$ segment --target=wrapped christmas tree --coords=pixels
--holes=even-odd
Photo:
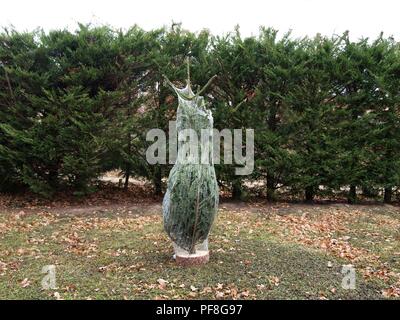
[[[196,94],[191,89],[189,69],[188,63],[188,77],[186,87],[179,89],[167,79],[168,84],[172,87],[178,96],[179,103],[177,111],[177,119],[176,124],[178,136],[178,150],[177,159],[169,175],[167,190],[163,202],[163,210],[164,228],[174,244],[175,256],[178,263],[184,265],[190,265],[206,263],[209,259],[208,248],[208,235],[217,211],[219,197],[218,188],[213,162],[213,120],[211,111],[206,108],[204,99],[201,95],[212,81],[214,77]]]

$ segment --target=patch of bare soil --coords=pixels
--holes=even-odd
[[[111,182],[100,182],[95,191],[84,196],[76,196],[70,191],[60,192],[56,194],[50,199],[39,197],[29,192],[23,192],[16,194],[0,194],[0,211],[4,211],[13,212],[22,210],[27,211],[48,210],[50,209],[54,211],[76,213],[85,212],[88,210],[97,210],[97,211],[114,209],[120,207],[137,207],[141,205],[145,205],[158,203],[162,200],[161,196],[155,196],[151,186],[148,184],[130,184],[127,190]]]

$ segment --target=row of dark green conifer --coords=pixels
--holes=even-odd
[[[261,185],[256,195],[263,194],[270,200],[286,195],[312,200],[317,196],[334,197],[344,193],[350,202],[355,202],[359,193],[372,197],[382,197],[387,202],[393,201],[400,182],[400,44],[390,37],[350,41],[348,33],[339,36],[296,39],[287,34],[279,36],[276,30],[262,28],[258,37],[243,38],[237,30],[226,36],[213,36],[206,31],[195,34],[178,27],[148,31],[135,26],[126,32],[109,28],[80,25],[77,31],[21,32],[5,29],[0,35],[0,191],[15,191],[25,187],[40,195],[50,196],[59,190],[72,189],[77,195],[90,192],[94,181],[107,170],[119,169],[127,180],[133,176],[145,177],[152,182],[156,193],[163,191],[162,179],[167,176],[170,166],[147,164],[145,153],[148,144],[144,136],[149,128],[168,129],[168,121],[175,119],[177,101],[163,81],[163,74],[172,79],[185,79],[185,57],[191,56],[192,82],[201,86],[215,73],[219,76],[206,95],[213,113],[216,128],[253,128],[255,132],[255,170],[251,176],[236,176],[232,165],[216,165],[219,183],[231,191],[234,198],[243,198],[256,191],[248,185]]]

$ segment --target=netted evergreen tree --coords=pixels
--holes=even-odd
[[[190,82],[189,65],[188,60],[188,76],[186,88],[179,89],[166,78],[167,82],[174,90],[178,96],[179,102],[177,113],[177,129],[178,137],[187,129],[191,130],[199,137],[205,137],[204,132],[208,133],[205,139],[199,139],[197,144],[192,140],[189,144],[195,143],[196,154],[190,152],[188,157],[187,149],[188,143],[182,139],[178,138],[178,155],[177,160],[169,175],[168,185],[163,204],[164,227],[169,236],[177,246],[191,253],[195,253],[197,244],[206,240],[217,211],[219,197],[218,188],[213,162],[212,134],[213,122],[211,111],[206,108],[204,99],[201,95],[211,83],[214,77],[195,95],[192,90]]]

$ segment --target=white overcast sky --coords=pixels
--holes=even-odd
[[[324,35],[338,34],[350,29],[351,38],[356,39],[362,36],[375,38],[382,30],[386,36],[394,35],[395,39],[400,40],[400,0],[244,0],[200,0],[194,1],[182,0],[62,0],[1,0],[0,5],[0,27],[13,25],[17,30],[30,30],[40,27],[46,30],[67,28],[75,31],[78,22],[87,23],[91,22],[96,25],[107,24],[120,28],[125,28],[137,24],[147,30],[165,25],[170,26],[172,21],[182,23],[184,28],[197,32],[205,27],[215,34],[223,34],[233,30],[235,25],[239,23],[242,35],[257,35],[260,25],[273,27],[283,32],[293,29],[293,36],[299,37],[307,35],[312,36],[319,32]]]

